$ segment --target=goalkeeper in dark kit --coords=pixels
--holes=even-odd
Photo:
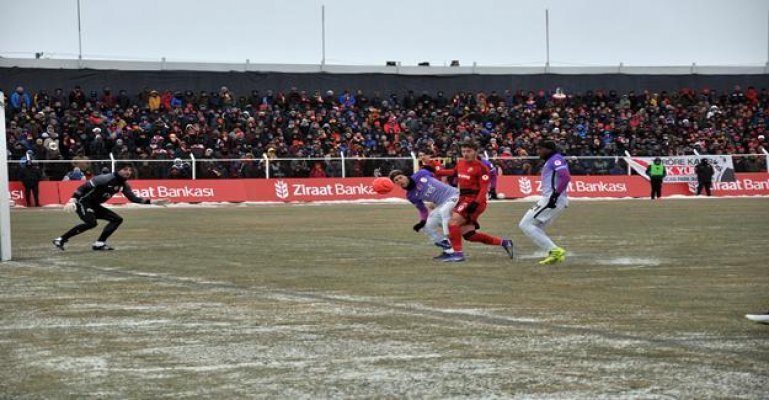
[[[133,175],[133,167],[129,164],[121,167],[114,172],[98,175],[79,187],[73,194],[68,203],[64,205],[64,210],[68,212],[75,212],[83,222],[52,241],[55,247],[61,250],[65,249],[65,244],[73,237],[96,227],[99,219],[109,221],[95,243],[91,246],[94,251],[115,250],[105,242],[116,231],[124,219],[116,213],[102,205],[120,191],[130,202],[142,204],[154,204],[164,206],[169,203],[169,199],[159,199],[153,200],[141,198],[135,195],[126,181]]]

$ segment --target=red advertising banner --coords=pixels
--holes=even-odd
[[[375,193],[371,185],[373,178],[309,178],[305,179],[249,179],[227,180],[139,180],[129,181],[137,196],[151,199],[166,198],[179,203],[223,202],[301,202],[367,200],[378,200],[390,198],[405,198],[405,192],[398,188],[385,195]],[[636,198],[650,196],[649,181],[639,176],[624,176],[573,176],[569,186],[569,196],[573,198]],[[713,196],[769,196],[769,173],[738,173],[734,182],[718,182],[713,185]],[[497,192],[509,199],[539,195],[541,182],[538,176],[500,176],[497,182]],[[48,182],[40,182],[40,200],[42,205],[65,203],[83,181]],[[689,183],[666,183],[663,187],[663,196],[677,195],[692,196],[696,190],[696,186]],[[10,182],[10,198],[19,206],[25,206],[24,189],[20,182]],[[109,204],[122,204],[128,201],[120,194],[109,200]]]
[[[643,197],[649,195],[650,189],[648,181],[639,176],[573,176],[568,188],[569,197],[577,198],[614,197],[618,198],[625,197]],[[508,198],[519,198],[541,194],[541,181],[539,176],[502,176],[497,179],[497,194],[502,193]]]
[[[404,197],[405,193],[397,188],[390,193],[382,195],[376,193],[371,185],[374,178],[309,178],[305,179],[274,179],[266,180],[260,179],[244,180],[246,193],[248,201],[283,202],[341,201],[346,200],[373,200],[391,198]]]
[[[135,194],[140,197],[153,199],[162,198],[169,198],[172,202],[189,203],[212,202],[242,202],[247,201],[243,181],[237,180],[131,180],[129,183]],[[84,181],[67,181],[59,183],[59,194],[62,204],[70,198],[72,194]],[[129,202],[120,192],[110,200],[107,204],[123,204]]]
[[[60,204],[59,189],[59,182],[43,181],[39,183],[39,196],[40,205]],[[16,206],[27,206],[24,187],[21,182],[9,182],[9,189],[10,199],[14,202]]]
[[[714,182],[712,188],[712,194],[715,196],[764,196],[769,195],[769,173],[737,173],[733,182]],[[667,184],[663,186],[663,195],[668,194],[664,192],[670,187],[669,194],[692,195],[696,193],[697,183],[674,183],[672,184]]]
[[[573,176],[569,186],[569,197],[576,198],[633,198],[646,197],[650,195],[650,182],[638,175],[624,176]],[[769,173],[737,173],[734,182],[713,182],[713,196],[753,196],[758,195],[769,196]],[[505,176],[498,178],[497,193],[504,193],[507,198],[517,198],[540,194],[541,182],[539,176]],[[696,183],[676,182],[663,184],[663,196],[678,195],[694,195],[696,191]]]

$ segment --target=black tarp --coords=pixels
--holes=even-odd
[[[459,91],[496,91],[501,93],[505,90],[552,90],[559,86],[568,92],[582,92],[599,89],[623,92],[648,90],[656,92],[684,88],[702,89],[706,87],[720,92],[732,90],[735,85],[740,85],[744,88],[751,86],[761,89],[769,86],[769,75],[639,75],[617,74],[569,75],[553,74],[509,75],[422,75],[307,73],[250,72],[152,71],[133,71],[77,69],[0,68],[0,89],[10,92],[19,84],[31,92],[43,89],[63,88],[67,94],[71,88],[79,84],[87,93],[110,85],[114,92],[124,89],[133,95],[146,87],[161,90],[216,90],[225,85],[237,95],[247,95],[253,90],[285,91],[293,87],[311,92],[317,90],[333,90],[338,93],[345,89],[355,90],[362,89],[369,95],[377,91],[383,96],[395,93],[401,95],[412,89],[418,94],[424,91],[434,93],[441,90],[449,95]]]

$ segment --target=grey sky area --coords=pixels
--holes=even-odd
[[[546,57],[544,9],[550,8],[551,62],[555,65],[644,65],[759,65],[767,63],[769,0],[658,0],[638,1],[616,0],[557,0],[535,1],[454,0],[432,1],[404,0],[365,1],[361,0],[220,1],[204,2],[184,0],[81,0],[83,58],[106,58],[140,60],[201,61],[272,63],[319,64],[321,59],[321,5],[326,4],[326,62],[330,64],[366,64],[381,65],[389,59],[412,65],[424,60],[438,66],[457,58],[464,65],[543,65]],[[76,0],[0,0],[0,55],[8,57],[31,57],[37,50],[55,58],[76,58],[78,53]]]

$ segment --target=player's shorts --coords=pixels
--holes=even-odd
[[[478,203],[478,206],[474,213],[471,214],[467,212],[466,208],[471,202],[475,201],[475,197],[469,198],[460,198],[454,211],[459,214],[469,222],[475,223],[483,212],[484,212],[487,206],[487,203]]]
[[[527,212],[521,220],[520,224],[537,223],[543,226],[546,226],[552,223],[568,206],[568,199],[564,198],[559,198],[555,208],[547,208],[548,198],[544,198],[539,201],[531,208]]]

